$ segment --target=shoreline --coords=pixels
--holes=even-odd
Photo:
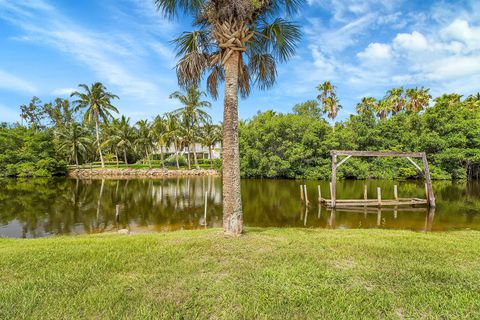
[[[218,176],[220,175],[218,171],[213,169],[201,169],[179,170],[174,170],[158,168],[139,169],[133,168],[97,168],[91,169],[82,168],[80,169],[69,169],[66,176],[72,178],[105,178],[128,177],[143,177],[154,178],[181,177],[204,176]]]

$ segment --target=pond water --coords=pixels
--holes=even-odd
[[[109,232],[127,228],[134,232],[150,232],[222,226],[221,179],[217,177],[199,177],[195,178],[151,179],[109,179],[79,180],[64,178],[38,179],[0,179],[0,237],[32,238],[63,234],[75,234]],[[322,190],[328,190],[328,181],[270,180],[244,179],[242,183],[242,194],[244,210],[244,223],[248,227],[358,228],[405,229],[419,231],[438,231],[460,229],[480,229],[480,182],[435,181],[433,186],[437,202],[435,211],[420,207],[404,209],[372,208],[366,210],[359,208],[355,210],[339,209],[332,211],[317,203],[317,186],[321,185]],[[400,197],[425,197],[424,183],[420,181],[393,181],[370,180],[366,181],[338,181],[337,186],[337,198],[363,198],[363,184],[367,185],[369,198],[376,198],[376,187],[382,187],[382,198],[393,198],[393,185],[397,184]],[[307,209],[300,201],[300,185],[307,183],[310,205]],[[207,214],[205,227],[204,210],[205,194],[207,198]],[[329,197],[328,191],[323,191],[323,197]]]

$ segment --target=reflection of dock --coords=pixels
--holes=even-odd
[[[327,199],[321,198],[321,203],[326,205],[328,207],[341,207],[364,206],[376,206],[374,207],[383,206],[405,206],[424,205],[428,204],[428,200],[419,198],[410,198],[386,199],[336,199],[334,203],[331,199]]]

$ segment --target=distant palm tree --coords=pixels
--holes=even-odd
[[[200,135],[200,140],[201,144],[208,147],[209,153],[210,165],[211,169],[213,167],[212,154],[212,146],[214,146],[217,142],[221,141],[221,134],[218,126],[208,123],[202,127]]]
[[[205,73],[209,74],[206,80],[209,93],[216,98],[218,94],[218,85],[225,81],[224,92],[223,171],[222,175],[223,185],[223,225],[225,234],[241,234],[243,229],[243,218],[240,182],[240,166],[238,128],[238,93],[245,98],[250,92],[250,85],[255,84],[261,89],[267,89],[274,85],[276,78],[276,61],[284,62],[294,55],[296,46],[300,39],[300,30],[296,25],[277,16],[285,12],[289,14],[295,13],[304,0],[237,1],[193,0],[154,0],[157,9],[170,19],[182,13],[193,18],[192,22],[199,30],[183,33],[176,41],[178,54],[181,58],[177,66],[177,77],[182,87],[188,87],[199,83]]]
[[[55,132],[59,142],[59,150],[67,151],[75,162],[77,169],[79,165],[79,154],[86,154],[88,150],[91,143],[88,133],[88,131],[83,128],[84,127],[73,121],[64,126],[61,127]]]
[[[102,147],[106,148],[110,148],[115,154],[117,167],[119,167],[119,146],[118,146],[121,139],[120,136],[120,132],[121,128],[120,127],[120,123],[119,119],[116,118],[111,121],[111,123],[107,124],[104,125],[104,142],[102,143]]]
[[[129,125],[130,118],[126,118],[123,114],[118,123],[118,135],[119,139],[117,144],[119,148],[123,150],[125,165],[128,166],[128,159],[127,154],[128,150],[132,148],[134,139],[136,138],[134,128]]]
[[[187,89],[186,94],[178,91],[171,94],[170,97],[178,100],[184,106],[171,112],[174,114],[182,117],[183,122],[187,135],[189,148],[188,149],[189,152],[188,157],[190,157],[190,146],[193,146],[193,152],[195,165],[198,169],[198,162],[195,148],[196,140],[196,131],[200,124],[206,123],[210,120],[210,116],[201,108],[212,107],[210,102],[201,100],[202,96],[205,96],[205,93],[200,91],[197,86],[192,86]],[[189,169],[191,169],[190,160],[189,162]]]
[[[335,92],[336,87],[332,85],[330,81],[327,81],[317,87],[317,89],[320,93],[316,98],[322,103],[323,110],[332,121],[332,128],[335,132],[335,120],[337,116],[339,111],[342,107],[340,104]]]
[[[403,110],[404,110],[406,103],[406,99],[404,95],[403,96],[404,91],[403,87],[398,87],[400,88],[396,88],[388,90],[385,99],[389,101],[391,105],[391,111],[394,115],[395,114]]]
[[[171,113],[167,113],[165,116],[165,125],[166,129],[165,136],[166,145],[171,146],[169,145],[173,144],[175,152],[175,156],[177,169],[180,169],[179,162],[179,150],[181,147],[181,130],[179,120],[177,116]]]
[[[151,167],[150,152],[149,150],[153,147],[153,136],[152,127],[148,120],[139,120],[136,124],[137,128],[137,132],[134,144],[143,152],[145,153],[144,162],[146,157],[150,168]]]
[[[162,168],[164,168],[165,167],[164,162],[164,156],[163,149],[169,146],[169,139],[166,120],[162,117],[158,115],[154,118],[151,128],[151,135],[154,141],[155,141],[159,148]]]
[[[406,89],[406,95],[408,99],[406,106],[407,111],[417,113],[425,109],[429,105],[430,99],[433,97],[429,93],[429,89],[422,87],[420,89],[416,88]]]
[[[362,97],[361,102],[357,104],[356,109],[357,113],[360,114],[366,114],[364,115],[372,114],[373,112],[377,107],[377,102],[375,98],[371,97]]]
[[[392,105],[390,101],[388,100],[382,99],[384,100],[380,100],[376,106],[376,108],[375,110],[378,117],[383,120],[387,118],[392,109]]]
[[[86,108],[86,111],[84,117],[84,122],[95,123],[96,138],[96,142],[101,161],[102,169],[105,165],[101,148],[100,135],[100,121],[107,123],[112,117],[112,112],[118,113],[118,109],[111,104],[111,100],[119,98],[115,95],[107,91],[106,87],[101,82],[96,82],[89,87],[85,84],[80,84],[79,87],[83,89],[84,92],[80,92],[76,91],[71,94],[71,97],[75,96],[79,98],[73,102],[76,104],[75,111]]]

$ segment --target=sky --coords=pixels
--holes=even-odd
[[[296,54],[291,60],[278,66],[278,77],[276,85],[267,91],[254,90],[248,98],[239,102],[239,114],[242,119],[249,119],[258,112],[271,109],[280,112],[290,112],[293,105],[317,97],[316,86],[328,80],[334,84],[343,107],[337,118],[344,119],[354,112],[356,103],[364,96],[383,97],[389,88],[427,86],[433,96],[455,92],[466,96],[480,91],[480,1],[412,1],[392,0],[386,1],[364,0],[308,0],[300,12],[291,18],[301,27],[303,37]],[[171,40],[185,31],[191,30],[190,18],[180,16],[173,21],[165,19],[155,11],[152,0],[85,0],[79,1],[61,0],[0,0],[0,122],[19,121],[19,106],[28,103],[32,96],[38,96],[44,103],[59,97],[67,97],[81,83],[89,84],[99,81],[105,84],[108,90],[120,96],[115,102],[121,113],[131,117],[133,121],[151,118],[179,107],[177,101],[169,99],[169,94],[178,89],[175,71],[176,58]],[[209,111],[215,122],[222,120],[222,100],[220,96]]]

